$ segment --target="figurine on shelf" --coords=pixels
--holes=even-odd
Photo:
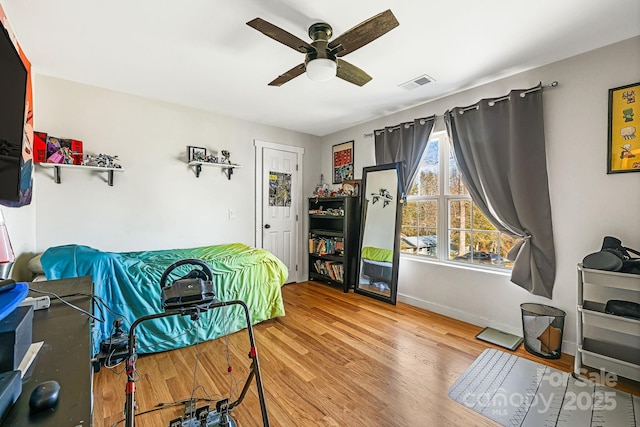
[[[218,157],[212,154],[210,154],[206,156],[203,161],[209,163],[218,163]]]
[[[92,166],[110,168],[121,168],[120,164],[115,161],[119,160],[117,155],[113,156],[100,153],[98,156],[86,155],[86,158],[83,160],[82,165],[87,166]]]
[[[328,197],[329,192],[328,185],[324,183],[324,177],[321,173],[320,182],[315,188],[312,196],[317,197],[315,198],[324,197]]]

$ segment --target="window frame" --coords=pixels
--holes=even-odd
[[[469,228],[451,228],[449,206],[451,201],[470,201],[472,207],[474,203],[469,194],[450,194],[449,183],[450,176],[449,159],[452,149],[448,134],[445,130],[433,131],[429,137],[429,142],[434,139],[438,139],[438,154],[439,174],[438,181],[439,195],[407,195],[407,201],[424,201],[435,200],[437,205],[437,243],[436,256],[417,253],[410,253],[401,251],[399,255],[418,259],[447,264],[457,267],[474,268],[497,272],[511,272],[511,267],[500,265],[490,265],[449,259],[450,232],[463,230],[471,233],[482,232],[497,232],[497,251],[500,255],[502,231],[498,230],[485,230]],[[414,181],[420,172],[419,169],[411,180]],[[426,153],[428,145],[422,155]],[[404,221],[401,228],[405,226]]]

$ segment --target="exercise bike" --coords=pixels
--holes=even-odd
[[[125,427],[135,427],[135,417],[136,341],[135,328],[144,321],[172,316],[190,316],[193,321],[199,320],[200,313],[217,308],[238,305],[242,307],[246,320],[250,347],[248,356],[251,360],[250,370],[239,397],[233,403],[226,398],[216,401],[215,410],[209,411],[208,407],[196,410],[191,400],[191,409],[185,412],[185,419],[179,418],[170,422],[170,427],[238,427],[231,414],[232,410],[242,402],[255,377],[261,412],[263,427],[270,427],[263,388],[257,352],[254,339],[249,309],[242,300],[221,301],[217,300],[213,286],[213,272],[207,263],[197,259],[184,259],[174,263],[166,269],[161,278],[160,285],[164,312],[141,317],[134,321],[130,328],[128,336],[128,350],[126,360],[127,383],[125,389],[126,398],[125,407]],[[193,269],[186,275],[167,285],[168,278],[175,269],[184,265],[198,266],[202,269]]]

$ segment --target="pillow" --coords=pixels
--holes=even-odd
[[[562,331],[558,328],[549,325],[538,338],[541,344],[541,348],[542,352],[547,353],[553,353],[557,352],[561,345]]]
[[[42,254],[39,254],[33,258],[27,263],[27,267],[32,273],[37,274],[44,274],[44,270],[41,263],[41,258]]]

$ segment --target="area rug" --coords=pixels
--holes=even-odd
[[[590,374],[590,379],[581,378],[576,379],[572,375],[523,358],[494,349],[486,349],[450,388],[448,394],[455,401],[505,426],[557,427],[618,427],[638,426],[640,422],[640,397],[599,384],[591,380],[598,379],[596,375],[606,375],[599,382],[615,386],[616,376],[609,374]]]

